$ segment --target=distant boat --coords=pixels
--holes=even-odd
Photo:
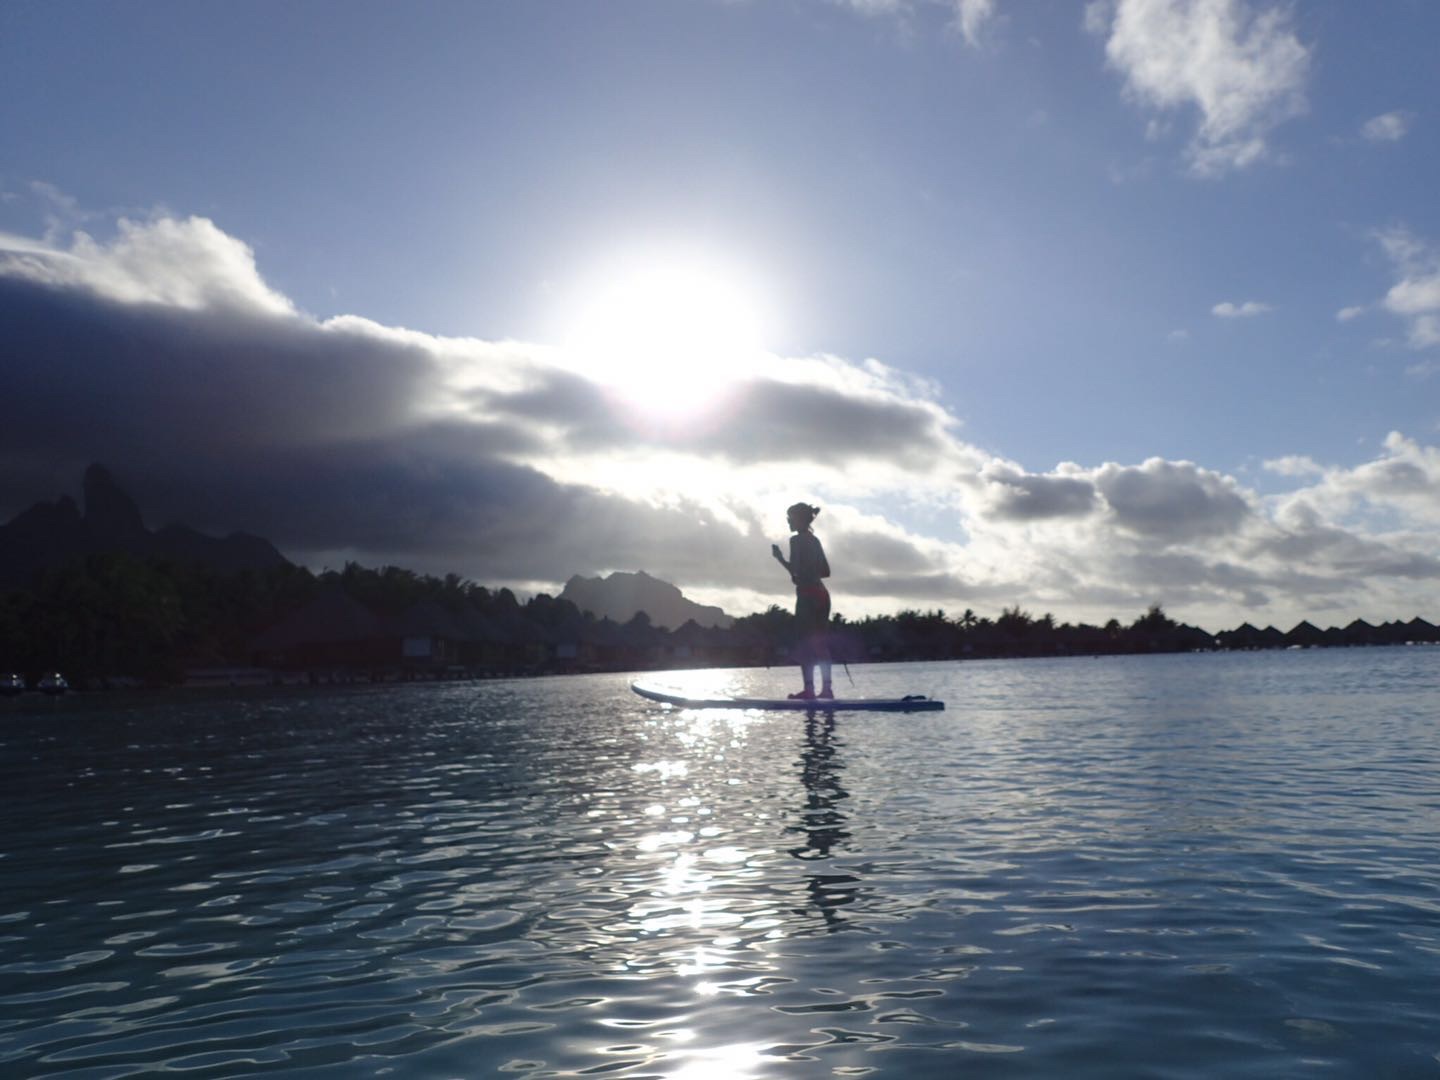
[[[16,696],[23,693],[27,688],[25,680],[19,674],[11,673],[0,676],[0,696]]]
[[[56,672],[43,676],[37,684],[37,689],[48,695],[58,696],[67,692],[70,688],[68,683],[60,673]]]

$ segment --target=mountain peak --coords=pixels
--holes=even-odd
[[[701,626],[728,628],[734,621],[719,607],[699,604],[687,599],[677,586],[654,577],[642,570],[634,572],[614,572],[608,578],[571,576],[559,598],[571,601],[582,611],[589,611],[598,618],[609,618],[619,623],[627,623],[637,612],[645,611],[654,626],[675,629],[692,620]]]
[[[83,478],[84,520],[92,531],[108,540],[123,540],[142,535],[146,532],[139,509],[108,469],[97,463],[87,467]]]
[[[92,463],[83,475],[83,516],[73,500],[65,495],[52,502],[39,502],[7,523],[0,523],[0,586],[22,586],[33,572],[83,555],[121,552],[140,557],[163,559],[207,565],[225,573],[249,569],[260,570],[286,563],[285,557],[264,538],[238,532],[219,539],[178,524],[153,533],[145,527],[139,508],[106,467]]]

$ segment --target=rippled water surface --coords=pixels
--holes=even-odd
[[[928,693],[948,700],[944,713],[835,715],[676,711],[635,698],[620,675],[158,703],[0,709],[5,831],[0,837],[0,1075],[118,1077],[165,1069],[217,1076],[286,1070],[314,1075],[715,1077],[828,1076],[1432,1076],[1440,1072],[1440,649],[1406,649],[856,667],[857,694]],[[664,676],[689,690],[771,693],[789,688],[790,672],[758,670]]]

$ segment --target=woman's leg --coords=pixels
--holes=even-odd
[[[817,661],[821,672],[822,684],[821,697],[833,697],[832,680],[832,661],[829,643],[830,598],[827,591],[822,602],[817,605],[815,634],[812,654]]]

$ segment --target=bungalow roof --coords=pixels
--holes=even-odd
[[[1323,641],[1325,636],[1323,631],[1307,620],[1303,620],[1285,634],[1286,640],[1296,643],[1317,643]]]

